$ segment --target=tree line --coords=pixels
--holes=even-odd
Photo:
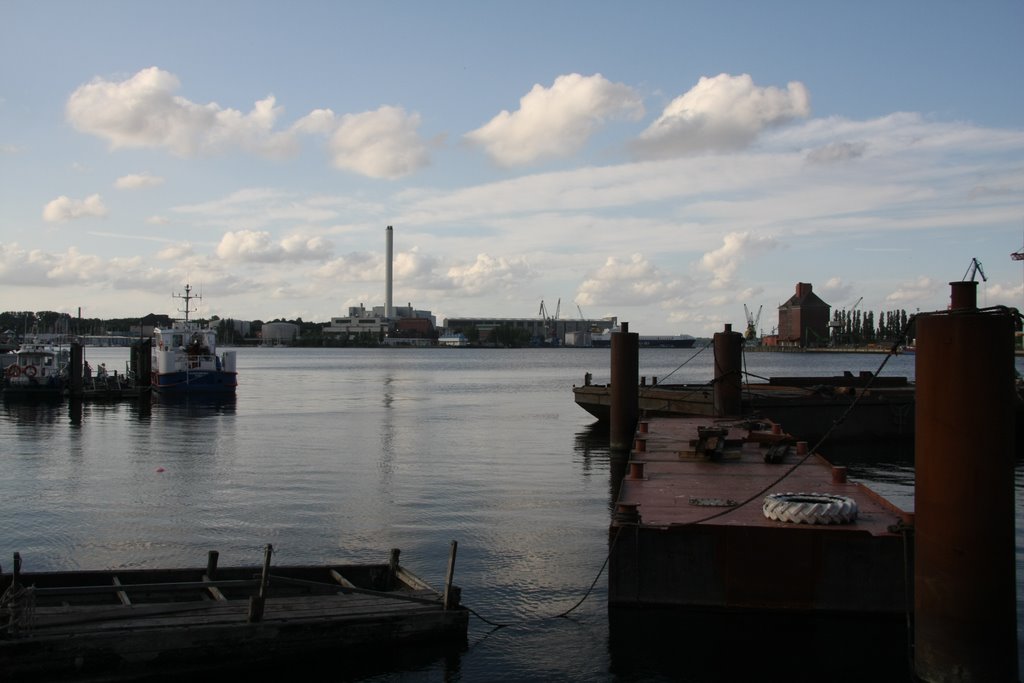
[[[837,346],[879,343],[893,343],[901,339],[906,342],[914,338],[913,330],[907,328],[911,318],[905,310],[901,309],[878,312],[877,320],[873,311],[868,311],[839,309],[834,311],[830,327],[832,344]]]

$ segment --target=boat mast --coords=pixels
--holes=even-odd
[[[178,309],[178,313],[184,313],[184,321],[187,325],[189,321],[189,316],[190,312],[195,312],[199,309],[191,309],[191,305],[190,303],[193,299],[200,300],[203,298],[199,295],[192,295],[190,284],[185,284],[185,293],[184,295],[172,293],[172,297],[182,299],[184,300],[184,309]]]

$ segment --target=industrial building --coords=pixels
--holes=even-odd
[[[803,347],[827,345],[829,338],[830,305],[814,294],[810,283],[797,283],[794,295],[779,307],[779,318],[777,342],[779,346],[794,346]]]
[[[386,226],[385,288],[385,305],[368,309],[363,305],[349,307],[347,317],[332,317],[329,324],[324,326],[322,331],[325,336],[342,337],[350,340],[365,339],[376,339],[385,345],[432,345],[437,339],[436,319],[430,310],[415,310],[410,302],[406,307],[393,307],[393,226]]]
[[[271,322],[263,324],[261,332],[262,346],[286,346],[294,342],[299,337],[299,325],[287,322]]]
[[[611,317],[596,320],[580,319],[567,319],[536,317],[527,318],[478,318],[466,317],[445,319],[445,328],[449,333],[456,334],[460,333],[471,338],[475,335],[481,344],[492,340],[498,329],[522,330],[533,344],[553,346],[591,346],[591,334],[610,331],[617,326],[617,318]]]

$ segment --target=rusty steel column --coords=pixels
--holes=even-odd
[[[70,354],[68,370],[68,389],[69,395],[76,397],[81,396],[83,392],[83,361],[84,355],[83,346],[77,342],[73,342],[70,346]]]
[[[638,400],[639,356],[639,334],[628,332],[628,323],[623,322],[620,331],[611,334],[610,401],[610,449],[615,450],[630,450],[633,444],[633,439],[639,414]]]
[[[914,662],[917,676],[924,681],[1018,681],[1017,647],[1014,510],[1014,312],[1003,310],[979,311],[976,307],[975,282],[953,282],[950,311],[917,316],[915,462]]]
[[[726,324],[723,332],[715,333],[713,338],[714,352],[714,407],[716,416],[735,416],[742,414],[742,352],[743,338],[740,333],[732,331],[732,324]]]

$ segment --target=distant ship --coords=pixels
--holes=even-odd
[[[692,348],[695,342],[695,338],[688,335],[662,336],[648,335],[640,335],[638,341],[639,347],[652,348]],[[611,335],[614,331],[609,331],[603,333],[593,334],[591,338],[592,346],[599,348],[606,348],[611,346]],[[617,327],[614,332],[618,331]]]
[[[184,295],[174,295],[184,300],[184,320],[175,320],[170,328],[155,329],[153,333],[155,344],[153,355],[152,388],[159,393],[183,395],[192,394],[234,395],[237,385],[237,377],[235,353],[230,351],[218,356],[216,349],[216,330],[204,328],[189,320],[190,301],[199,297],[191,294],[191,288],[186,283]]]

